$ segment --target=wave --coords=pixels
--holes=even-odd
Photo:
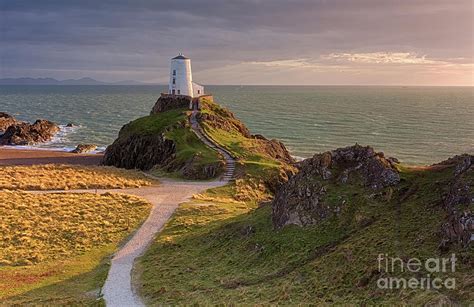
[[[0,146],[0,149],[3,148],[21,150],[29,150],[48,151],[53,151],[70,152],[76,148],[74,147],[40,147],[37,145],[3,145],[5,146]],[[105,145],[100,147],[97,147],[97,149],[92,151],[86,153],[94,154],[103,153],[106,149]]]
[[[60,130],[54,135],[50,141],[43,143],[36,144],[32,145],[9,145],[3,146],[4,148],[15,149],[32,150],[55,151],[70,152],[76,148],[76,146],[60,146],[66,144],[70,144],[69,136],[78,132],[83,126],[79,125],[75,125],[71,127],[66,125],[58,125]],[[97,149],[87,153],[100,153],[105,151],[106,146],[98,146]]]
[[[294,155],[290,155],[298,162],[305,160],[307,158],[303,157]]]

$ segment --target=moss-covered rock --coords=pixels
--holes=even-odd
[[[474,155],[463,154],[447,160],[433,166],[436,167],[451,167],[455,169],[445,182],[440,182],[440,188],[442,191],[442,198],[441,203],[447,214],[445,221],[441,226],[441,231],[440,249],[445,251],[454,245],[460,245],[466,248],[474,239],[474,214],[469,207],[474,201],[474,172],[472,168],[474,161]]]
[[[299,172],[284,185],[278,191],[273,202],[273,222],[275,227],[280,228],[286,225],[293,224],[303,226],[317,223],[339,212],[344,203],[334,207],[329,205],[327,199],[329,195],[328,190],[330,185],[353,185],[367,188],[371,190],[377,190],[400,183],[398,171],[393,163],[384,157],[383,153],[377,153],[372,147],[356,145],[316,155],[299,163]]]

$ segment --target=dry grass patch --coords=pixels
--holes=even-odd
[[[101,195],[85,193],[77,194],[35,194],[20,192],[0,192],[0,266],[27,265],[63,258],[80,254],[97,247],[120,241],[141,223],[149,213],[151,206],[148,202],[134,196],[108,193]]]
[[[86,166],[64,165],[48,164],[50,165],[20,166],[8,166],[0,167],[0,189],[23,190],[51,190],[55,189],[59,190],[82,189],[111,188],[125,188],[147,186],[157,182],[148,178],[138,171],[118,169],[114,167],[96,166]]]

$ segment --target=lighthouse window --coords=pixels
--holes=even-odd
[[[173,70],[173,76],[177,75],[176,74],[176,70]]]
[[[173,82],[171,83],[176,84],[176,80],[177,79],[173,78]]]

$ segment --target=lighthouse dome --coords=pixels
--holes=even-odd
[[[179,55],[173,58],[172,59],[172,60],[181,59],[189,59],[189,58],[181,54],[179,54]]]

